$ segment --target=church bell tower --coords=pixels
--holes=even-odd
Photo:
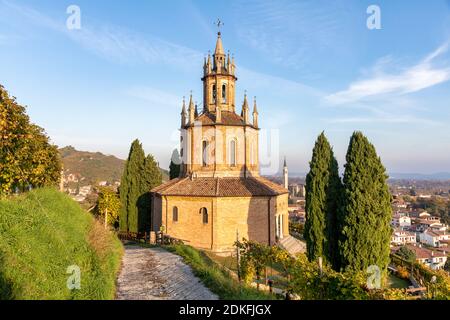
[[[204,62],[203,89],[204,112],[215,113],[218,118],[220,118],[220,111],[228,111],[235,112],[235,83],[237,79],[235,75],[235,67],[234,58],[230,58],[230,53],[226,55],[224,51],[220,31],[218,34],[215,50],[213,55],[209,54],[208,55]]]

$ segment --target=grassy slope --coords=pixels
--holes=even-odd
[[[166,248],[181,256],[187,264],[191,266],[195,274],[210,290],[218,295],[222,300],[266,300],[275,299],[275,296],[258,290],[239,283],[235,280],[225,271],[216,266],[206,254],[189,246],[183,245],[173,245]]]
[[[120,259],[123,251],[120,241],[111,233],[104,230],[101,225],[94,220],[91,215],[81,209],[78,204],[65,195],[53,189],[39,189],[16,198],[0,200],[0,299],[113,299],[115,292],[115,279],[120,266]],[[81,290],[67,290],[67,281],[70,274],[66,274],[66,269],[72,265],[78,265],[81,270]]]

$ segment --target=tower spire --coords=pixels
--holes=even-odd
[[[253,125],[256,129],[258,126],[258,113],[257,108],[256,95],[254,98],[253,116]]]
[[[244,122],[246,123],[250,122],[248,120],[249,113],[249,110],[247,98],[247,93],[245,92],[243,105],[242,108],[242,115],[244,119]]]
[[[181,114],[181,127],[183,128],[186,124],[186,117],[187,117],[185,101],[185,97],[183,95],[183,102]]]
[[[216,44],[215,51],[214,55],[225,55],[222,42],[221,36],[221,32],[219,30]]]
[[[286,159],[286,155],[284,158],[283,176],[284,188],[287,189],[288,189],[289,185],[288,184],[288,169]]]
[[[190,94],[190,99],[188,111],[189,115],[189,124],[193,124],[194,123],[195,115],[195,108],[192,95],[192,90]]]

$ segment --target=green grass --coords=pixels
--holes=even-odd
[[[39,189],[17,197],[0,199],[0,299],[113,299],[115,294],[115,279],[120,266],[120,262],[123,248],[116,236],[102,227],[90,214],[81,209],[79,205],[67,196],[53,189]],[[81,288],[77,290],[68,290],[67,281],[70,275],[66,273],[68,267],[74,265],[79,266],[81,271]]]
[[[265,292],[259,291],[257,289],[241,284],[230,276],[227,271],[220,268],[203,252],[186,245],[173,245],[165,247],[170,251],[181,256],[187,264],[191,266],[196,276],[213,292],[218,295],[220,299],[227,300],[266,300],[275,299],[275,296]]]

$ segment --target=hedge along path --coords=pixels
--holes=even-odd
[[[190,267],[184,263],[181,257],[160,248],[146,248],[134,245],[126,245],[122,263],[122,268],[117,281],[117,286],[116,299],[121,300],[217,300],[218,296],[214,294],[207,288],[200,281],[193,273]]]

